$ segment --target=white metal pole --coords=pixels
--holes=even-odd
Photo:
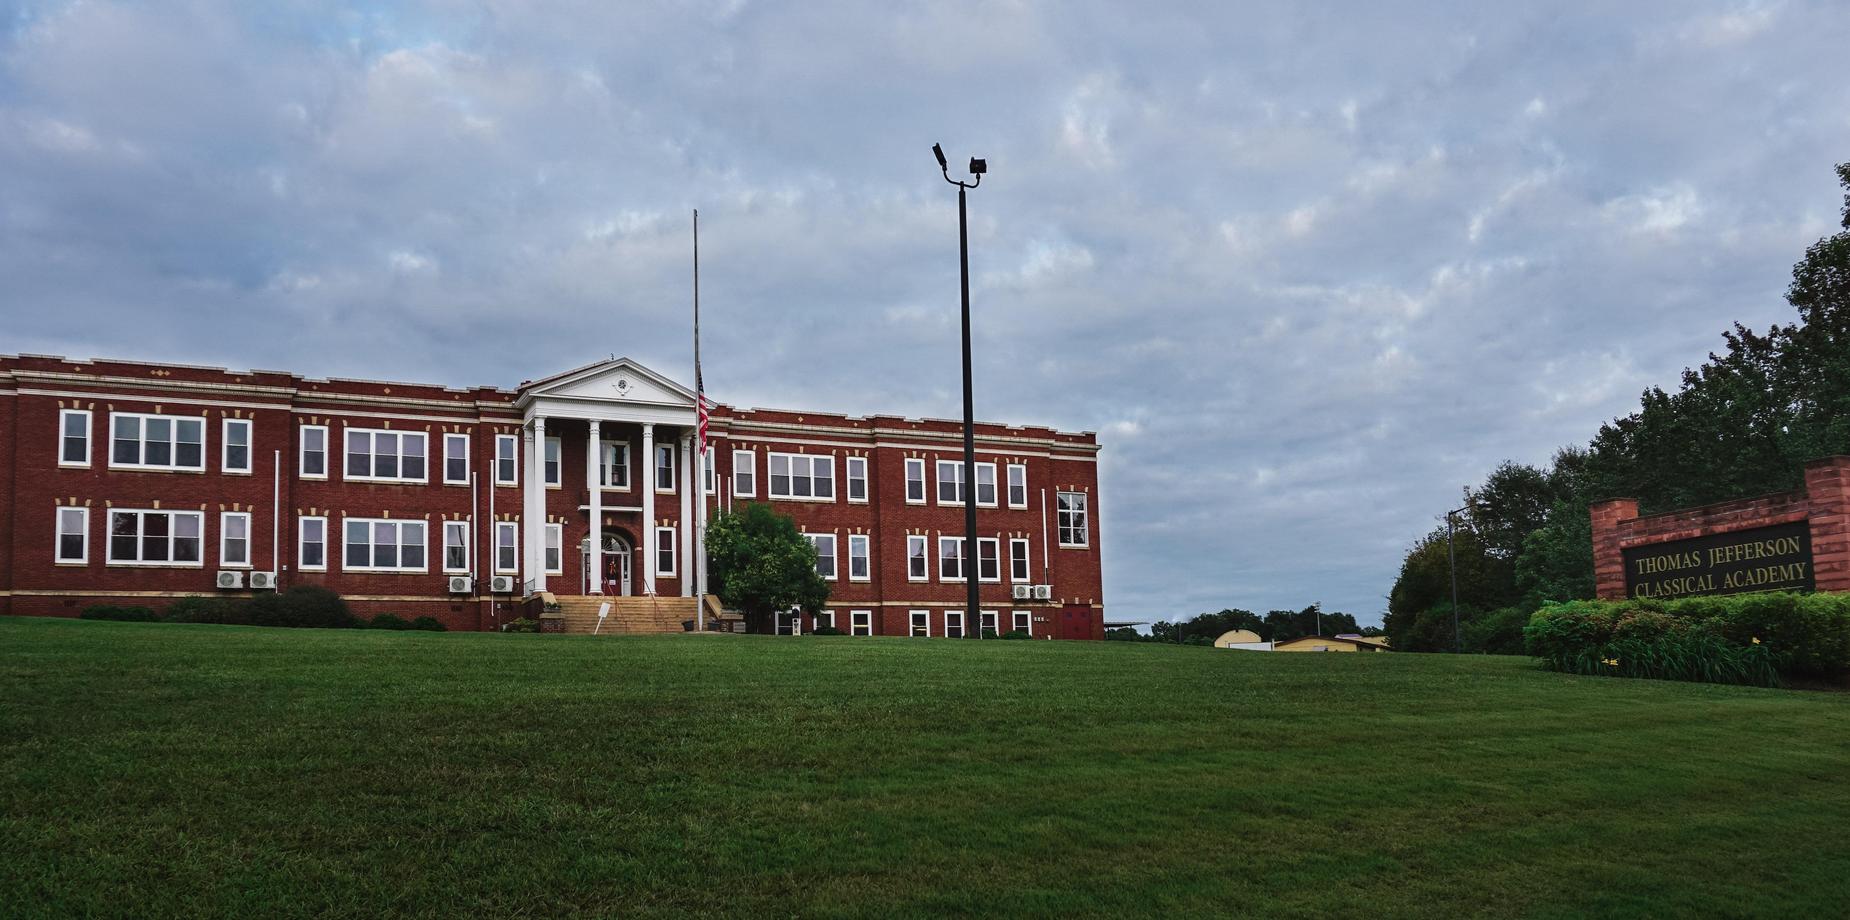
[[[1046,493],[1044,486],[1040,491],[1040,514],[1043,533],[1043,583],[1050,583],[1050,548],[1048,537]]]
[[[497,492],[499,455],[498,451],[499,437],[494,440],[495,447],[492,455],[496,476],[492,478],[488,491],[489,537],[491,544],[491,570],[489,600],[491,607],[491,619],[498,627],[498,606],[493,596],[493,573],[498,564],[498,538],[496,534],[495,501]],[[479,540],[481,534],[477,533],[475,537]],[[477,589],[479,594],[479,583]]]
[[[271,562],[273,573],[280,573],[279,540],[281,509],[280,504],[280,475],[281,469],[280,450],[274,450],[273,455],[273,485]]]

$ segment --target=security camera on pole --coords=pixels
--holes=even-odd
[[[972,157],[967,170],[974,178],[968,182],[951,179],[948,174],[948,162],[940,145],[934,144],[932,149],[946,181],[958,187],[961,291],[962,299],[962,358],[964,425],[964,455],[962,488],[965,512],[965,538],[961,560],[967,586],[967,604],[963,619],[965,637],[982,638],[978,574],[978,546],[975,492],[976,488],[971,358],[971,336],[966,199],[967,191],[977,187],[986,171],[986,160]]]

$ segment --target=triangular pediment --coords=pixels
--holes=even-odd
[[[616,358],[591,365],[522,386],[522,401],[543,398],[575,400],[598,400],[659,406],[694,407],[696,397],[692,391],[673,380],[627,358]]]

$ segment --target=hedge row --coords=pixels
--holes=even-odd
[[[1545,605],[1524,629],[1526,650],[1550,668],[1567,672],[1772,686],[1782,678],[1841,680],[1850,674],[1850,595],[1769,593],[1674,600],[1578,601]]]
[[[389,613],[379,614],[367,622],[355,616],[341,597],[333,591],[315,586],[297,586],[283,592],[259,594],[248,599],[197,596],[179,598],[159,613],[149,607],[100,605],[87,608],[79,615],[81,619],[147,622],[199,623],[304,628],[365,628],[445,631],[444,625],[434,617],[422,616],[410,621]]]

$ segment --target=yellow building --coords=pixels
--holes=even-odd
[[[1341,636],[1335,637],[1309,636],[1273,645],[1273,650],[1280,652],[1380,652],[1389,650],[1385,640],[1358,636]]]
[[[1225,632],[1216,639],[1213,644],[1215,648],[1229,648],[1259,650],[1270,650],[1270,644],[1265,642],[1257,633],[1249,630],[1236,629]]]

